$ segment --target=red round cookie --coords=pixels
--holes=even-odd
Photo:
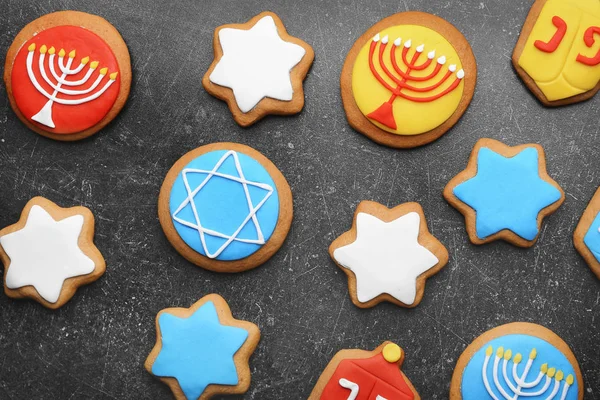
[[[98,132],[114,119],[124,107],[129,94],[132,75],[129,51],[121,35],[113,25],[102,17],[77,11],[60,11],[41,16],[23,27],[15,37],[6,54],[4,73],[4,81],[11,106],[18,118],[30,129],[43,136],[60,141],[72,141],[84,139]]]
[[[117,59],[108,44],[96,34],[84,28],[75,26],[56,26],[40,32],[24,44],[19,51],[14,62],[11,79],[14,99],[20,111],[35,124],[56,134],[69,134],[79,132],[98,124],[106,115],[116,101],[120,87],[120,77]],[[64,74],[59,66],[61,60],[64,67],[70,65],[70,71],[81,69],[76,73]],[[57,76],[68,82],[59,86]],[[56,127],[49,126],[48,116]],[[48,112],[40,111],[45,107],[51,108]],[[64,101],[81,104],[60,104]],[[71,91],[61,94],[60,89]],[[75,81],[82,84],[71,86]],[[57,99],[53,101],[48,97]],[[29,69],[28,62],[32,65]]]

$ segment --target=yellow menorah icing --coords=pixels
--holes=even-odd
[[[571,373],[565,378],[563,371],[554,367],[549,368],[547,363],[542,364],[536,378],[531,381],[527,381],[532,365],[537,356],[537,349],[532,349],[528,360],[521,373],[518,372],[518,366],[522,360],[522,356],[519,352],[513,356],[512,350],[499,346],[494,353],[493,346],[488,346],[485,351],[485,357],[482,369],[482,377],[486,390],[493,400],[515,400],[521,397],[536,397],[543,396],[548,399],[565,400],[570,388],[574,382],[574,377]],[[487,367],[492,361],[491,380],[489,376],[490,372]],[[513,364],[510,375],[508,366],[511,359]],[[500,397],[495,393],[500,393]]]
[[[33,42],[28,48],[29,53],[26,60],[28,76],[37,91],[48,99],[46,103],[38,113],[31,117],[31,119],[44,125],[55,128],[52,118],[52,107],[54,103],[66,105],[77,105],[86,103],[99,97],[117,80],[118,72],[109,73],[108,68],[104,67],[100,69],[98,75],[93,83],[87,87],[84,86],[100,63],[96,60],[89,63],[91,57],[87,56],[81,59],[77,67],[71,68],[77,53],[75,49],[71,50],[65,62],[66,51],[61,48],[58,53],[59,59],[55,62],[56,51],[53,46],[49,48],[44,44],[39,47],[38,71],[45,83],[53,89],[52,93],[48,92],[39,82],[33,70],[34,56],[36,46]],[[76,80],[68,80],[68,77],[79,74],[89,64],[88,68],[83,78]],[[68,96],[80,96],[88,94],[85,98],[69,99]],[[66,89],[62,86],[71,87],[84,87],[81,89]],[[103,86],[96,90],[103,80],[105,81]],[[50,79],[47,68],[54,80]],[[45,61],[48,54],[48,67]],[[56,70],[57,64],[60,74]],[[108,79],[105,78],[108,73]]]

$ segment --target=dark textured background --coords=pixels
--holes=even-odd
[[[4,54],[21,27],[45,13],[70,8],[100,15],[112,22],[125,38],[132,56],[133,86],[127,106],[111,125],[89,140],[73,144],[50,141],[26,129],[12,112],[2,86],[0,98],[0,228],[16,222],[26,201],[40,194],[64,206],[83,205],[92,209],[97,221],[96,242],[108,262],[106,275],[83,289],[62,309],[52,312],[31,301],[13,301],[0,293],[0,399],[169,399],[170,390],[143,370],[143,362],[155,342],[154,317],[159,310],[173,306],[187,307],[206,294],[216,292],[226,297],[236,318],[254,321],[262,330],[262,339],[251,361],[252,384],[244,399],[306,399],[324,367],[338,350],[346,348],[372,349],[388,338],[401,345],[407,353],[404,370],[424,399],[447,399],[451,373],[460,354],[475,337],[498,324],[521,320],[540,323],[554,330],[572,346],[584,374],[586,399],[600,399],[599,283],[572,246],[572,231],[600,181],[598,166],[598,99],[559,109],[544,109],[527,90],[511,68],[510,55],[532,1],[528,0],[357,1],[138,1],[0,0],[0,54]],[[400,151],[378,146],[347,126],[339,94],[339,74],[346,54],[356,38],[381,18],[407,9],[434,13],[457,25],[472,45],[479,67],[479,79],[473,102],[461,121],[442,139],[418,150]],[[237,141],[256,148],[272,160],[287,177],[294,193],[295,217],[290,235],[281,250],[265,265],[247,273],[220,276],[187,263],[166,241],[157,219],[157,196],[164,175],[179,157],[197,146],[218,141]],[[440,192],[451,177],[464,168],[474,142],[481,137],[492,137],[513,145],[530,142],[542,143],[547,152],[549,174],[566,190],[566,202],[543,226],[539,242],[527,251],[501,242],[477,247],[468,241],[462,216],[444,201]],[[428,281],[423,302],[413,311],[386,304],[362,311],[349,302],[345,275],[330,260],[326,250],[333,239],[349,228],[356,205],[367,198],[391,206],[413,200],[422,203],[432,232],[448,247],[451,259],[447,267]],[[247,130],[236,126],[225,104],[205,93],[200,80],[212,60],[212,31],[223,23],[244,22],[265,9],[280,15],[290,33],[313,45],[317,57],[305,83],[306,107],[299,116],[269,117]]]

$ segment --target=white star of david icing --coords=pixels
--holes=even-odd
[[[10,266],[7,271],[5,281],[8,288],[15,289],[30,285],[34,287],[41,297],[51,303],[55,303],[60,296],[64,281],[69,278],[92,273],[95,268],[95,263],[79,247],[78,243],[84,222],[84,215],[76,215],[57,221],[42,207],[34,205],[29,212],[25,226],[19,230],[1,237],[0,244],[10,259]]]
[[[301,61],[306,52],[304,48],[296,44],[282,40],[278,33],[276,24],[271,16],[264,16],[251,29],[245,30],[230,28],[224,28],[219,31],[219,40],[223,54],[209,78],[215,84],[231,88],[237,104],[241,111],[245,113],[253,109],[263,98],[268,97],[283,101],[290,101],[293,97],[293,89],[290,76],[291,69]]]
[[[403,303],[409,305],[413,304],[415,300],[417,279],[421,274],[435,266],[439,261],[433,253],[418,243],[420,216],[415,212],[411,212],[390,222],[385,222],[369,214],[359,213],[357,217],[357,237],[353,243],[339,248],[334,251],[334,258],[340,265],[353,271],[356,276],[357,297],[360,302],[367,302],[380,295],[386,293],[394,297]]]
[[[234,241],[261,245],[265,243],[264,237],[256,214],[273,193],[274,189],[269,185],[265,183],[249,181],[245,177],[236,151],[227,151],[215,165],[212,170],[205,170],[189,168],[182,169],[182,177],[187,194],[186,198],[172,214],[173,219],[183,225],[191,228],[197,230],[204,251],[207,257],[212,258],[216,258]],[[249,211],[247,215],[231,236],[202,226],[194,198],[210,180],[214,175],[226,179],[242,184]],[[205,235],[209,235],[225,239],[227,241],[218,249],[211,254],[206,244]],[[260,188],[266,191],[265,197],[255,206],[252,202],[248,188],[249,185]],[[217,172],[221,166],[229,157],[233,157],[238,176]],[[242,230],[251,220],[257,232],[257,239],[243,239],[237,237]],[[195,173],[207,174],[206,178],[193,190],[190,186],[187,175]],[[188,204],[190,205],[194,216],[194,222],[188,221],[177,216]]]

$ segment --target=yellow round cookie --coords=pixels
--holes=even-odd
[[[352,72],[352,91],[356,103],[361,112],[376,126],[390,133],[401,135],[417,135],[431,131],[445,122],[456,111],[462,98],[464,87],[463,77],[470,71],[463,71],[461,61],[455,49],[444,37],[434,30],[423,26],[413,25],[398,25],[384,29],[362,47],[355,61]],[[380,58],[380,52],[383,47],[383,52]]]

